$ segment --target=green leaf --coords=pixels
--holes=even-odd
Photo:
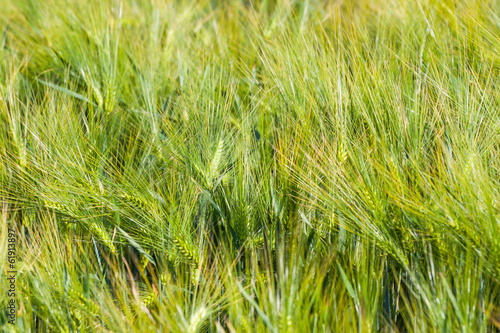
[[[35,80],[47,86],[62,92],[76,98],[86,102],[92,105],[97,107],[97,105],[93,103],[87,98],[84,96],[80,94],[63,87],[57,85],[49,82],[38,79]]]

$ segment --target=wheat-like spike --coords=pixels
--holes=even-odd
[[[44,199],[42,202],[43,202],[44,206],[50,209],[57,211],[66,215],[70,215],[69,213],[69,209],[64,205],[60,203]]]
[[[79,328],[84,329],[82,318],[82,314],[81,310],[85,311],[89,310],[92,315],[96,317],[99,315],[99,309],[97,305],[90,299],[86,299],[80,292],[74,289],[70,288],[68,291],[67,298],[68,304],[70,307],[70,311],[71,321],[74,326]],[[62,298],[63,296],[62,288],[55,286],[58,293],[58,297]],[[60,313],[54,313],[56,316],[58,321],[63,320]],[[63,322],[67,322],[65,318]],[[76,320],[79,324],[77,325]]]
[[[115,106],[116,96],[116,90],[113,84],[108,82],[107,87],[107,92],[105,98],[105,110],[107,114],[111,113],[113,110]]]
[[[253,221],[254,221],[252,217],[253,216],[252,207],[248,205],[247,204],[246,210],[247,224],[246,222],[247,232],[251,233],[252,235],[254,231],[253,226]]]
[[[337,157],[338,159],[342,164],[347,158],[347,151],[344,146],[343,142],[340,139],[339,141],[337,153]]]
[[[237,220],[234,225],[233,227],[237,236],[240,241],[245,239],[247,234],[246,224],[241,222],[241,220]]]
[[[264,241],[264,238],[261,234],[260,236],[254,237],[253,237],[252,241],[254,245],[254,246],[258,247],[263,245]]]
[[[414,248],[413,240],[412,239],[409,231],[406,231],[405,225],[402,223],[401,219],[396,217],[397,216],[393,216],[391,220],[392,224],[393,225],[397,227],[401,232],[402,236],[401,240],[403,245],[403,249],[405,253],[409,253],[413,252]]]
[[[278,331],[284,333],[286,333],[287,329],[286,324],[284,319],[285,317],[282,312],[279,312],[278,315]]]
[[[184,257],[188,260],[189,263],[196,266],[198,263],[198,261],[194,254],[184,242],[174,237],[172,241],[175,246],[176,246],[180,253],[182,253]]]
[[[149,259],[143,254],[141,254],[140,257],[140,262],[142,270],[144,270],[149,262]],[[150,250],[145,250],[145,251],[148,255],[150,254]]]
[[[381,241],[380,243],[379,241],[379,246],[387,253],[392,257],[397,260],[401,260],[402,259],[404,263],[404,265],[408,266],[409,265],[408,260],[406,256],[403,256],[401,259],[392,248],[393,247],[388,246],[385,241]]]
[[[55,310],[49,310],[53,316],[54,318],[50,318],[53,319],[56,324],[56,327],[59,327],[60,323],[67,323],[67,319],[66,318],[62,316],[62,314],[60,310],[59,311]]]
[[[244,330],[246,332],[253,331],[249,328],[252,326],[250,326],[247,318],[245,317],[247,316],[239,316],[240,322],[240,324]]]
[[[31,222],[31,218],[29,217],[34,216],[31,214],[31,216],[27,213],[26,213],[22,215],[22,225],[27,227],[31,227],[32,223]]]
[[[198,173],[198,177],[199,177],[205,181],[207,181],[208,176],[206,172],[201,168],[200,167],[196,162],[193,162],[192,164],[194,167],[197,173]]]
[[[121,197],[132,204],[133,205],[143,210],[147,210],[147,205],[141,199],[131,195],[126,194],[122,194]]]
[[[91,232],[95,234],[101,242],[103,242],[106,246],[110,250],[112,254],[116,254],[116,249],[108,233],[105,229],[95,222],[91,222],[90,224],[90,228]]]
[[[213,181],[214,178],[218,175],[221,162],[224,151],[224,140],[222,137],[219,141],[217,149],[214,155],[210,164],[209,180],[209,183]]]
[[[162,285],[166,285],[169,284],[170,280],[170,279],[167,274],[163,273],[162,273],[160,274],[159,275],[159,281],[160,281]]]
[[[71,304],[80,308],[88,308],[90,311],[92,315],[97,316],[99,315],[99,307],[95,304],[93,300],[85,298],[83,294],[77,290],[70,288],[68,292],[68,299],[70,303]]]
[[[72,310],[72,317],[75,317],[77,322],[78,322],[78,326],[75,321],[75,326],[79,328],[79,330],[83,330],[84,328],[82,320],[83,319],[80,311],[78,310]]]
[[[79,329],[77,330],[83,331],[86,329],[82,320],[83,318],[81,312],[77,309],[71,309],[70,312],[72,325],[73,325]]]
[[[239,210],[238,213],[238,218],[234,219],[234,221],[232,221],[232,226],[235,231],[236,235],[237,236],[239,240],[243,240],[246,238],[248,231],[247,227],[248,223],[247,213],[245,215],[245,211]]]
[[[204,307],[200,307],[191,317],[187,331],[189,333],[195,333],[197,332],[200,325],[203,321],[207,313],[206,309]]]
[[[150,292],[143,298],[142,298],[141,302],[146,308],[150,308],[154,305],[157,298],[157,296],[154,292]]]
[[[101,107],[103,106],[103,102],[104,100],[100,91],[94,84],[94,81],[89,76],[88,80],[83,69],[81,69],[82,74],[87,84],[90,85],[93,91],[99,107]],[[90,74],[90,70],[89,68],[89,72]]]
[[[291,317],[290,315],[284,316],[286,315],[282,312],[279,312],[279,332],[283,332],[284,333],[288,332],[290,327],[292,326],[292,322]]]
[[[378,202],[375,202],[376,198],[370,194],[367,190],[364,190],[363,192],[365,196],[366,200],[368,204],[369,209],[374,212],[378,212]]]

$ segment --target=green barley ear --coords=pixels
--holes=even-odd
[[[247,225],[248,225],[246,209],[240,207],[237,211],[235,218],[230,221],[231,225],[234,230],[234,231],[239,243],[243,242],[247,237],[248,233],[248,229]]]
[[[194,333],[198,332],[199,329],[207,314],[207,313],[206,309],[202,306],[191,316],[187,330],[188,333]]]
[[[104,103],[105,109],[106,114],[110,114],[114,110],[116,102],[116,95],[117,95],[115,86],[112,81],[107,84],[107,89]]]
[[[347,151],[343,142],[343,140],[339,140],[338,142],[337,151],[337,156],[338,160],[342,163],[347,160]]]
[[[147,206],[145,202],[144,202],[139,198],[128,194],[124,194],[120,196],[122,198],[126,201],[130,203],[134,206],[141,209],[142,210],[146,211],[147,210]]]
[[[247,235],[253,235],[254,231],[254,211],[252,206],[248,205],[246,207],[245,213],[247,214],[245,215],[246,221],[246,228]]]
[[[247,318],[245,317],[247,316],[241,315],[243,316],[239,316],[239,323],[241,326],[243,330],[241,331],[245,332],[249,332],[252,331],[251,326],[249,323]]]
[[[70,288],[68,294],[68,299],[71,305],[77,307],[81,309],[87,309],[92,315],[97,316],[99,315],[100,311],[99,312],[99,307],[95,304],[93,300],[85,297],[82,293],[77,290],[73,289],[75,288]]]
[[[73,327],[77,327],[80,330],[85,330],[84,325],[82,321],[83,318],[81,313],[79,310],[75,309],[71,309],[70,312],[70,316],[72,320],[72,323]]]
[[[406,253],[413,253],[415,246],[411,234],[405,226],[401,216],[399,216],[393,212],[389,212],[388,218],[391,224],[396,228],[397,232],[397,236],[399,239],[403,246],[403,251]]]
[[[142,270],[143,271],[144,271],[146,267],[149,262],[149,260],[147,256],[141,253],[140,256],[140,263]],[[150,254],[150,250],[145,250],[145,251],[148,255]]]
[[[22,214],[22,225],[29,228],[32,227],[32,222],[36,217],[36,215],[32,213],[28,212]]]
[[[208,179],[209,177],[207,173],[194,161],[191,165],[194,167],[194,171],[197,173],[197,177],[198,177],[208,183]]]
[[[252,242],[254,247],[259,247],[263,246],[264,242],[264,238],[263,235],[257,235],[259,236],[252,237]]]
[[[364,197],[369,209],[373,211],[374,211],[376,207],[371,195],[368,190],[363,190]]]
[[[292,324],[292,319],[290,315],[284,315],[286,314],[282,311],[280,311],[278,317],[279,315],[279,332],[283,332],[284,333],[288,332],[290,327],[292,327],[293,323]]]
[[[193,251],[187,246],[185,242],[179,239],[174,237],[172,241],[175,246],[187,261],[189,263],[194,266],[198,266],[198,260]]]
[[[378,214],[382,209],[381,204],[379,201],[377,196],[375,195],[371,195],[373,194],[369,191],[365,189],[363,191],[365,202],[367,203],[368,207],[373,213]]]
[[[207,180],[210,185],[219,174],[219,170],[222,159],[224,152],[224,140],[222,137],[219,141],[217,149],[214,154],[214,155],[210,164],[209,179]]]
[[[116,254],[116,249],[110,237],[108,232],[106,231],[104,227],[95,222],[91,222],[90,225],[90,232],[97,236],[98,239],[109,249],[112,254]]]
[[[159,281],[162,285],[166,285],[172,283],[171,279],[169,275],[165,273],[160,273],[159,276]]]
[[[153,307],[157,299],[157,296],[155,292],[151,292],[147,294],[141,299],[141,301],[142,305],[149,309]]]
[[[43,205],[47,208],[55,211],[65,215],[71,215],[69,209],[64,205],[58,202],[47,199],[43,199],[42,201]]]

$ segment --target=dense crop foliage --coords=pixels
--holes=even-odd
[[[0,323],[5,331],[118,332],[400,332],[492,332],[500,329],[500,0],[436,0],[284,1],[154,1],[0,0],[0,261],[0,303],[4,309],[9,300],[7,275],[8,229],[16,230],[16,321],[11,326],[5,312],[0,313]]]

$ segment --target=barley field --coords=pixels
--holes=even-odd
[[[319,332],[500,332],[500,0],[229,0],[225,1],[95,0],[0,0],[0,331],[5,332]]]

